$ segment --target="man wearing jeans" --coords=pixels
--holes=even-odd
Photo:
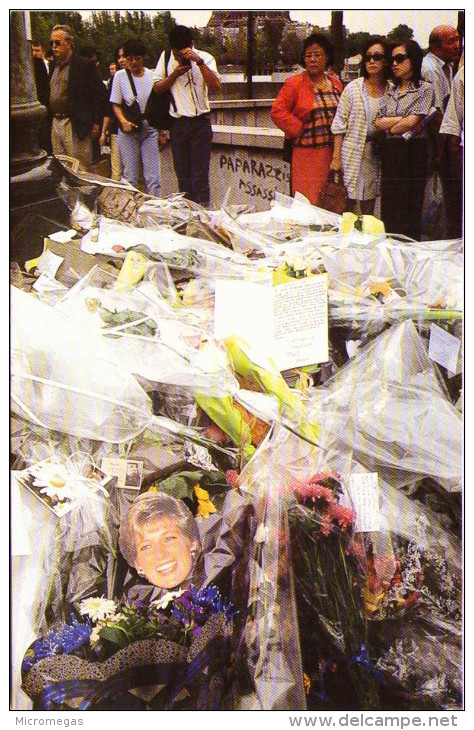
[[[154,75],[155,80],[154,91],[160,93],[171,91],[176,107],[171,104],[170,113],[174,120],[171,132],[171,147],[175,172],[178,179],[179,189],[191,200],[205,206],[210,202],[209,172],[212,134],[209,100],[209,92],[217,92],[220,88],[220,79],[214,58],[211,54],[194,48],[192,31],[184,26],[175,26],[168,35],[172,53],[165,69],[165,51],[161,54]]]

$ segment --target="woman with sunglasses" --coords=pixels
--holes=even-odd
[[[128,39],[123,45],[123,51],[126,61],[126,67],[116,72],[110,96],[110,101],[119,124],[118,135],[118,144],[123,170],[123,178],[134,186],[138,188],[140,176],[140,163],[142,164],[145,183],[147,193],[159,197],[161,188],[160,183],[160,169],[158,139],[158,131],[149,125],[143,116],[148,98],[153,88],[153,72],[144,66],[144,58],[146,54],[145,46],[140,39]],[[142,116],[140,128],[126,119],[121,107],[122,101],[130,106],[136,97],[132,87],[132,83],[135,88],[136,96]]]
[[[402,234],[419,241],[421,234],[421,214],[424,191],[428,168],[428,153],[426,129],[422,122],[432,109],[433,94],[432,85],[421,80],[421,69],[423,54],[419,45],[412,39],[394,47],[391,56],[391,65],[393,80],[384,97],[375,124],[376,128],[385,134],[381,151],[382,164],[381,214],[387,232]]]
[[[361,76],[348,84],[342,93],[331,129],[334,135],[334,153],[330,169],[336,171],[342,171],[348,195],[348,210],[362,214],[373,214],[376,199],[380,192],[380,162],[375,150],[374,138],[376,131],[374,124],[383,97],[386,91],[390,65],[389,61],[391,46],[387,39],[379,36],[371,36],[366,42],[362,51]]]
[[[306,196],[313,205],[318,205],[322,189],[327,179],[333,155],[333,136],[331,132],[331,126],[343,87],[339,79],[327,73],[327,68],[333,64],[334,51],[329,39],[322,33],[313,33],[304,41],[302,63],[305,68],[304,72],[286,80],[273,105],[270,115],[273,121],[285,134],[285,139],[291,141],[291,195],[299,192]]]

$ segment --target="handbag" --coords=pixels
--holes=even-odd
[[[152,90],[147,101],[144,115],[149,125],[160,130],[169,130],[173,123],[173,118],[168,111],[171,103],[176,113],[176,104],[170,90],[162,93],[157,93]],[[167,68],[171,53],[168,49],[165,53],[165,73],[167,72]]]
[[[142,116],[140,107],[138,102],[136,90],[132,75],[127,68],[126,71],[135,99],[130,105],[123,101],[121,107],[122,112],[126,119],[135,126],[138,131],[142,126]]]
[[[345,212],[347,203],[347,191],[344,185],[342,175],[339,171],[330,171],[327,179],[321,191],[319,202],[319,206],[324,209],[341,215]]]

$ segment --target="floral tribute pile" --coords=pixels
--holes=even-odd
[[[218,708],[226,685],[226,676],[230,660],[230,640],[234,608],[224,600],[214,585],[198,590],[194,587],[168,593],[158,600],[146,602],[131,595],[117,601],[101,597],[84,598],[79,607],[83,621],[72,615],[69,623],[61,625],[33,643],[24,656],[22,671],[24,689],[34,701],[37,709],[50,710],[73,709],[86,710],[109,709],[127,709],[212,710]]]

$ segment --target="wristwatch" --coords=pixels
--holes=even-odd
[[[197,67],[198,66],[202,66],[204,63],[204,59],[200,58],[201,59],[196,62]]]

